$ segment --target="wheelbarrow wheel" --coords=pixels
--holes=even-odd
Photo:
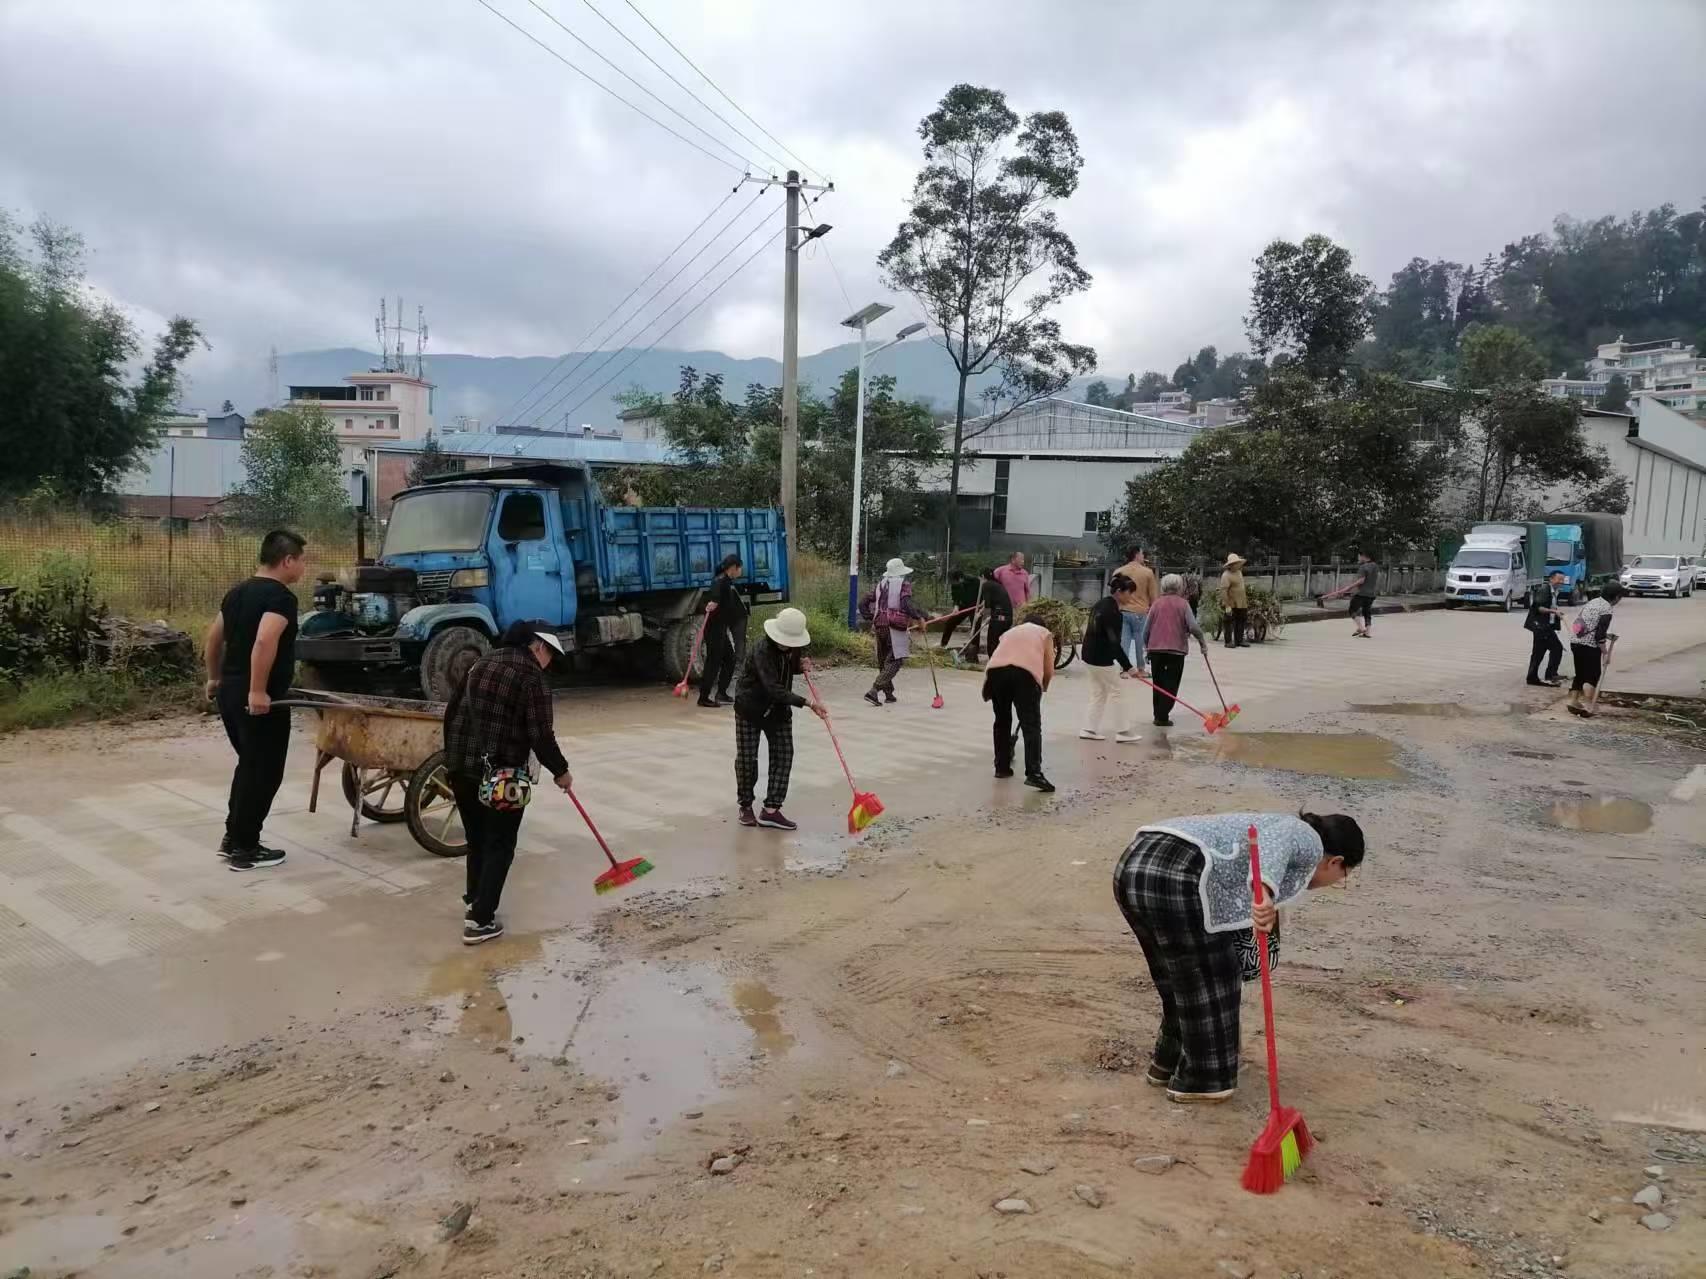
[[[408,783],[405,802],[406,819],[412,836],[424,848],[440,857],[460,857],[467,853],[467,839],[450,785],[443,752],[439,751],[428,757],[414,772]]]
[[[410,776],[409,772],[387,769],[361,770],[346,762],[342,770],[342,786],[346,802],[355,807],[359,794],[361,815],[378,823],[394,823],[406,820],[406,799]]]

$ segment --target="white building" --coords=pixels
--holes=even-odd
[[[1706,547],[1706,424],[1687,417],[1652,398],[1642,397],[1627,414],[1584,408],[1581,423],[1590,441],[1605,446],[1615,468],[1630,481],[1628,509],[1624,516],[1625,553],[1698,554]],[[1563,495],[1559,493],[1551,495],[1550,510]]]
[[[961,469],[955,544],[967,549],[1022,549],[1042,547],[1101,549],[1099,537],[1123,503],[1128,481],[1178,456],[1201,432],[1191,425],[1050,396],[1023,407],[979,435],[982,418],[967,422],[967,450],[975,454]],[[945,490],[949,481],[945,464],[931,476],[934,488]],[[952,423],[944,426],[945,447],[952,449]]]
[[[397,371],[383,370],[345,375],[345,386],[291,386],[288,407],[296,409],[315,407],[324,411],[330,420],[346,467],[360,465],[365,450],[380,442],[421,441],[433,430],[433,384],[421,377]]]
[[[212,415],[200,410],[180,410],[162,418],[161,435],[172,438],[205,438],[242,440],[247,421],[242,414],[235,412]]]
[[[1687,413],[1706,411],[1706,358],[1699,355],[1695,346],[1674,339],[1631,344],[1620,337],[1617,341],[1599,345],[1595,356],[1586,362],[1587,377],[1579,379],[1561,377],[1542,380],[1541,386],[1546,395],[1595,404],[1604,394],[1612,376],[1622,375],[1632,397],[1650,394],[1668,407]]]

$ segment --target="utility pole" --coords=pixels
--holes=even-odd
[[[802,191],[833,192],[834,183],[818,185],[802,181],[798,170],[789,170],[784,180],[746,175],[738,185],[752,184],[761,186],[784,185],[786,190],[785,259],[783,337],[783,376],[781,458],[781,495],[785,526],[788,579],[791,589],[795,581],[797,526],[798,388],[798,320],[799,300],[798,255],[803,244],[827,234],[833,228],[827,223],[808,227],[800,226],[800,195]]]
[[[798,369],[798,313],[799,303],[798,252],[800,176],[797,170],[788,170],[786,178],[786,208],[783,343],[781,470],[782,503],[785,525],[788,580],[792,590],[795,581],[797,529]]]

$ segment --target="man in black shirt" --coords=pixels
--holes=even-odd
[[[1532,588],[1525,625],[1532,635],[1532,645],[1526,683],[1532,686],[1558,687],[1563,646],[1558,633],[1561,627],[1562,612],[1557,606],[1557,592],[1566,576],[1560,572],[1552,572],[1546,580]],[[1547,659],[1547,669],[1543,679],[1540,672],[1542,658]]]
[[[238,758],[232,777],[225,836],[218,851],[234,872],[274,866],[283,861],[284,852],[260,844],[261,829],[284,775],[290,732],[289,709],[274,709],[272,700],[283,697],[292,683],[299,603],[290,587],[302,578],[306,567],[305,538],[286,530],[273,530],[263,537],[256,574],[229,590],[206,636],[207,696],[216,698],[224,725]]]
[[[721,563],[718,575],[711,587],[703,638],[705,656],[698,706],[716,707],[732,704],[729,687],[745,643],[748,609],[735,583],[744,569],[740,557],[731,553]]]

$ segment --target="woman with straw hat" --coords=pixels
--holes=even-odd
[[[764,637],[756,644],[738,676],[734,701],[736,745],[735,768],[740,825],[793,831],[798,826],[781,812],[786,798],[794,752],[791,716],[795,707],[809,707],[820,719],[828,717],[823,705],[792,692],[793,679],[800,673],[803,650],[811,641],[804,612],[790,606],[763,623]],[[767,741],[768,765],[767,789],[763,809],[753,814],[760,734]]]
[[[1245,647],[1249,646],[1244,637],[1248,606],[1248,596],[1243,573],[1244,558],[1234,552],[1228,554],[1219,583],[1220,600],[1226,615],[1225,644],[1228,648]]]
[[[878,675],[863,699],[875,706],[895,702],[894,678],[910,655],[910,629],[915,621],[928,621],[928,616],[913,602],[909,577],[914,572],[900,557],[889,559],[875,593],[873,627],[877,642]]]

